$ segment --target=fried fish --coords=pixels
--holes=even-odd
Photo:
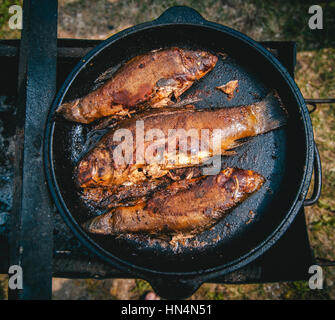
[[[107,235],[114,235],[134,233],[143,233],[154,235],[196,234],[212,227],[233,208],[259,189],[263,184],[265,180],[261,175],[253,171],[233,168],[227,168],[217,175],[207,176],[186,180],[177,181],[166,188],[154,194],[150,200],[146,201],[139,201],[135,206],[122,206],[114,209],[84,224],[84,228],[91,233]]]
[[[129,111],[140,105],[146,103],[153,107],[162,107],[173,103],[171,99],[173,97],[177,98],[191,86],[195,80],[200,79],[215,67],[218,58],[216,56],[204,51],[198,51],[176,48],[170,48],[168,49],[155,51],[133,58],[117,71],[115,75],[102,86],[85,96],[77,99],[73,101],[64,103],[58,108],[57,112],[61,114],[68,120],[86,124],[103,117],[117,115],[124,115],[129,113]]]
[[[274,95],[270,94],[260,102],[247,106],[228,108],[206,109],[197,110],[190,108],[180,109],[158,110],[120,122],[116,128],[107,133],[95,147],[80,161],[75,169],[75,177],[78,187],[111,187],[117,185],[132,185],[164,176],[172,169],[201,165],[213,156],[218,155],[231,154],[231,150],[245,143],[245,139],[279,128],[286,123],[286,114],[282,109],[279,101]],[[136,158],[137,125],[138,120],[142,120],[145,135],[158,128],[163,135],[154,141],[144,141],[143,148],[144,159]],[[126,130],[135,138],[122,142],[125,151],[131,150],[128,155],[133,157],[132,161],[125,162],[116,161],[115,151],[119,150],[120,142],[114,140],[118,129]],[[202,139],[202,130],[208,130],[209,135],[214,136],[214,131],[220,129],[219,148],[211,148],[210,139]],[[198,149],[187,142],[186,148],[179,142],[193,139],[199,142]],[[174,143],[176,147],[173,153],[169,147]],[[156,152],[148,152],[156,148]],[[203,148],[200,148],[199,144],[203,144]],[[181,133],[179,129],[183,129]]]

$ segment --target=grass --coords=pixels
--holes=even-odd
[[[315,140],[319,149],[322,163],[323,179],[323,184],[321,197],[318,203],[312,207],[306,208],[306,216],[308,225],[310,241],[316,257],[320,257],[332,260],[335,260],[334,244],[335,238],[334,227],[335,229],[335,199],[334,195],[335,181],[335,105],[325,105],[320,107],[311,115],[314,130]],[[305,97],[318,98],[335,97],[335,48],[322,48],[317,50],[298,52],[298,64],[296,80],[302,92]],[[327,268],[325,271],[326,286],[323,292],[327,293],[329,298],[334,299],[335,295],[335,291],[333,283],[335,279],[335,272],[334,268]]]
[[[22,7],[22,0],[1,0],[0,7],[0,39],[7,39],[20,38],[20,34],[21,34],[20,30],[11,30],[9,27],[8,22],[11,16],[9,12],[9,10],[10,6],[15,5],[21,5]]]
[[[309,98],[318,98],[335,97],[335,1],[316,1],[323,9],[324,30],[310,30],[308,26],[308,9],[310,5],[315,4],[314,0],[297,1],[285,0],[277,1],[209,0],[205,1],[187,0],[178,1],[170,0],[144,0],[140,1],[130,0],[96,0],[93,7],[91,0],[59,0],[59,37],[99,39],[103,39],[130,26],[157,18],[166,9],[175,5],[187,5],[199,11],[206,19],[224,24],[240,31],[257,40],[289,40],[297,42],[297,62],[295,79],[304,97]],[[322,105],[311,115],[316,142],[319,148],[323,169],[323,187],[320,201],[315,205],[306,209],[306,217],[310,241],[316,256],[335,260],[335,231],[335,105]],[[271,284],[231,285],[204,284],[190,299],[335,299],[335,268],[324,269],[325,281],[324,290],[310,290],[306,282],[279,283]],[[117,279],[111,295],[104,288],[100,293],[109,297],[138,299],[145,291],[152,289],[145,280],[125,280]],[[3,0],[0,6],[0,38],[12,38],[19,37],[19,32],[8,30],[8,5],[21,3],[21,1]],[[88,280],[83,284],[91,297],[102,297],[94,291],[101,291],[96,280]],[[0,298],[1,294],[1,280],[0,282]]]
[[[0,300],[4,300],[8,298],[8,276],[6,275],[0,275]]]
[[[130,0],[103,0],[95,1],[95,7],[92,11],[91,0],[85,0],[71,1],[63,0],[60,3],[59,17],[62,22],[59,31],[62,36],[77,37],[104,38],[130,26],[157,18],[167,8],[177,5],[185,5],[193,8],[201,13],[206,19],[223,24],[238,30],[258,40],[297,40],[299,50],[308,50],[326,47],[334,46],[335,40],[331,35],[335,33],[335,1],[317,1],[324,9],[324,30],[314,30],[312,33],[308,26],[308,8],[315,2],[311,0],[299,1],[284,0],[280,1],[270,1],[254,0],[250,1],[236,0],[227,0],[223,1],[213,0],[202,1],[194,0],[183,0],[179,1],[171,0],[144,0],[140,1]]]
[[[319,201],[316,205],[306,208],[306,216],[308,227],[310,241],[314,251],[315,256],[333,260],[335,260],[334,244],[335,238],[334,228],[335,228],[335,153],[335,105],[320,105],[316,111],[311,115],[314,131],[315,140],[319,148],[322,165],[323,179],[322,193]],[[305,97],[314,98],[320,98],[335,97],[335,47],[323,48],[320,43],[320,48],[315,50],[303,51],[298,52],[298,64],[296,70],[296,81],[300,89]],[[335,272],[334,268],[328,268],[324,270],[325,272],[325,280],[326,285],[320,298],[335,298],[335,289],[333,283],[335,279]]]
[[[140,297],[144,295],[147,292],[152,290],[151,286],[150,285],[147,281],[140,279],[136,279],[135,282],[136,286],[134,287],[132,291],[138,296]]]
[[[286,291],[284,291],[282,295],[282,299],[290,300],[294,299],[295,300],[311,300],[328,299],[330,298],[328,293],[327,290],[310,290],[307,283],[305,282],[291,282],[293,283],[288,283],[286,286]]]

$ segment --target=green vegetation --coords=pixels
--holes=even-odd
[[[7,275],[0,275],[0,300],[8,299],[7,298],[8,292],[7,294],[8,288],[7,290],[8,284]]]
[[[8,21],[11,16],[8,11],[10,6],[15,5],[21,5],[22,7],[22,0],[2,0],[0,4],[0,39],[7,39],[20,38],[20,31],[18,30],[11,30],[8,25]]]
[[[314,30],[312,33],[308,26],[309,15],[308,10],[311,5],[315,4],[313,0],[300,1],[280,0],[282,1],[242,0],[227,0],[223,1],[215,0],[200,1],[196,0],[143,0],[139,1],[129,0],[103,0],[95,1],[95,7],[92,11],[92,4],[90,0],[73,1],[69,0],[60,0],[61,8],[59,14],[60,20],[64,22],[60,27],[65,36],[72,35],[79,37],[99,38],[108,36],[132,25],[155,19],[167,8],[177,5],[183,5],[191,7],[200,12],[206,19],[229,26],[242,32],[257,40],[292,40],[297,42],[299,50],[314,50],[321,47],[330,47],[335,45],[335,37],[331,36],[335,33],[335,1],[317,1],[323,7],[324,17],[324,30]],[[79,14],[82,20],[78,22]]]
[[[135,286],[132,290],[134,293],[140,297],[144,294],[152,289],[150,285],[147,281],[140,279],[136,279],[135,282],[136,285]]]
[[[282,295],[282,299],[307,300],[329,299],[330,298],[328,293],[327,290],[310,290],[307,283],[303,282],[299,281],[301,282],[294,282],[286,284],[286,291],[284,291]]]

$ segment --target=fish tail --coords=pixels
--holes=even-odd
[[[87,120],[83,119],[83,117],[81,113],[81,107],[80,109],[81,103],[81,99],[78,98],[70,102],[66,102],[61,105],[57,108],[56,113],[63,116],[66,119],[70,121],[77,122],[88,123]]]
[[[275,91],[272,91],[261,101],[255,104],[256,112],[259,118],[258,119],[257,134],[262,134],[274,130],[283,126],[287,123],[287,119],[288,115],[286,110],[283,105],[278,95]]]

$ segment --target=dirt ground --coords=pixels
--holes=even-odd
[[[323,8],[324,30],[309,30],[308,25],[308,9],[315,1],[266,1],[254,0],[250,1],[236,0],[215,1],[211,0],[203,1],[187,0],[183,1],[161,0],[146,0],[142,1],[126,0],[59,0],[59,26],[58,37],[64,38],[104,39],[124,29],[136,24],[157,18],[166,9],[175,5],[187,5],[199,11],[206,19],[221,23],[238,30],[257,40],[292,40],[297,42],[298,49],[295,79],[305,98],[320,98],[335,97],[335,1],[317,1]],[[315,138],[320,151],[323,168],[323,183],[322,196],[317,204],[306,209],[306,216],[310,241],[316,256],[335,261],[335,191],[335,105],[325,105],[320,107],[311,115],[314,128]],[[190,299],[335,299],[335,268],[326,268],[324,290],[310,290],[306,282],[245,285],[226,285],[204,284]],[[96,280],[83,280],[53,279],[53,299],[137,299],[150,289],[149,284],[142,280],[113,279],[100,281]],[[6,11],[9,5],[21,1],[5,0],[0,6],[0,38],[13,38],[19,36],[18,32],[9,30],[6,23],[8,18]],[[0,299],[6,297],[6,276],[0,276]]]

